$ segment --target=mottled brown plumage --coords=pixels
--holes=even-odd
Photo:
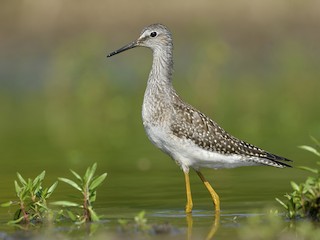
[[[173,134],[178,137],[189,139],[199,147],[205,150],[226,155],[234,155],[232,154],[240,155],[244,157],[248,157],[248,162],[252,157],[251,161],[268,165],[279,167],[285,166],[290,167],[290,166],[282,161],[289,161],[291,160],[270,153],[253,145],[238,139],[228,133],[215,122],[208,117],[191,106],[184,103],[180,100],[176,100],[174,107],[176,111],[174,117],[176,120],[172,121],[170,128]]]

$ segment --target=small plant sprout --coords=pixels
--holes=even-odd
[[[118,221],[120,224],[123,231],[130,232],[140,232],[145,233],[151,230],[152,226],[147,223],[148,221],[146,217],[145,216],[146,212],[145,211],[141,211],[135,216],[134,217],[133,221],[123,219],[119,219]]]
[[[6,203],[1,204],[2,207],[19,206],[14,215],[14,219],[7,223],[12,224],[16,224],[20,223],[23,224],[43,222],[48,219],[48,215],[50,214],[51,210],[47,206],[46,200],[49,198],[55,189],[58,183],[57,181],[52,185],[48,188],[43,188],[42,185],[45,175],[45,170],[33,180],[29,178],[26,180],[17,172],[18,181],[16,180],[14,181],[15,189],[18,200],[14,201],[10,201]]]
[[[145,213],[145,211],[141,211],[138,215],[134,217],[134,220],[137,227],[139,229],[142,231],[145,231],[149,229],[150,227],[147,223],[147,218],[145,216],[146,211]]]
[[[308,171],[315,176],[309,176],[304,183],[297,184],[291,180],[291,185],[293,189],[293,192],[285,195],[287,202],[285,203],[277,198],[276,199],[287,211],[288,218],[307,217],[314,221],[320,221],[320,169],[313,168],[302,166],[298,168]],[[299,147],[314,154],[320,158],[320,152],[316,148],[309,146],[303,146]],[[313,140],[316,144],[320,150],[320,144],[317,140],[313,138]],[[316,163],[320,166],[320,160]]]
[[[96,171],[97,165],[95,162],[92,167],[88,167],[83,177],[82,178],[79,174],[72,170],[70,170],[76,179],[76,181],[71,180],[67,178],[58,178],[59,180],[68,184],[80,192],[81,192],[83,201],[82,203],[78,203],[67,201],[57,201],[52,203],[52,204],[61,206],[69,208],[77,208],[82,211],[82,214],[75,214],[75,211],[66,210],[66,216],[72,220],[80,224],[86,222],[96,222],[100,220],[99,216],[96,213],[93,209],[93,204],[96,199],[97,189],[105,179],[108,173],[104,173],[98,177],[94,175]]]

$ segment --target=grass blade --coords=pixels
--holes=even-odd
[[[99,186],[105,179],[107,175],[107,173],[105,173],[103,174],[95,179],[95,181],[94,179],[89,187],[90,190],[93,190]]]

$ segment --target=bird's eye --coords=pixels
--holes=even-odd
[[[156,37],[157,35],[157,33],[155,32],[151,32],[150,35],[152,37]]]

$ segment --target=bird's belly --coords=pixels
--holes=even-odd
[[[204,168],[212,168],[216,169],[221,168],[231,168],[243,166],[248,166],[259,165],[248,159],[234,154],[226,155],[211,151],[206,150],[201,148],[191,141],[192,140],[179,138],[171,133],[171,135],[169,129],[145,125],[144,126],[147,134],[150,140],[153,144],[172,157],[181,167],[184,171],[188,171],[190,167],[195,169]]]
[[[171,156],[171,152],[168,148],[167,146],[168,144],[168,134],[166,134],[165,128],[161,127],[158,127],[147,124],[144,123],[144,127],[147,135],[150,141],[157,147]]]

